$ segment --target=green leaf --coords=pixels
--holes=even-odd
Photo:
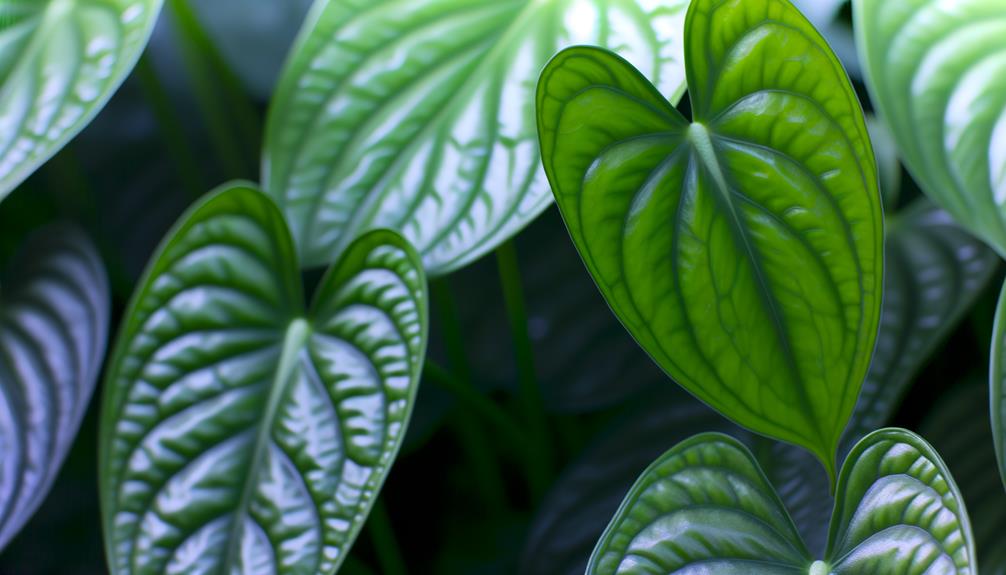
[[[1006,117],[1001,113],[1006,105],[1006,52],[1000,48],[1006,29],[1006,13],[1000,0],[966,0],[952,3],[939,0],[857,0],[853,1],[856,33],[872,99],[893,133],[905,164],[925,192],[967,227],[995,247],[1000,254],[1006,254],[1006,146]]]
[[[278,86],[269,114],[263,165],[263,183],[285,212],[306,265],[326,264],[361,230],[378,227],[400,230],[419,250],[429,273],[439,275],[463,266],[512,236],[548,206],[551,198],[541,167],[534,118],[534,85],[541,67],[559,48],[578,43],[596,43],[615,49],[642,67],[674,99],[682,95],[684,84],[680,38],[686,0],[425,0],[319,0],[309,16]]]
[[[989,376],[990,388],[990,406],[991,424],[996,456],[1004,486],[1006,486],[1006,284],[1003,285],[996,311],[991,349],[990,372]]]
[[[881,325],[873,360],[843,442],[849,448],[869,432],[889,422],[911,382],[988,284],[997,269],[998,259],[994,252],[957,225],[950,216],[927,200],[920,199],[888,220],[885,268],[886,273]]]
[[[0,201],[39,166],[56,153],[96,115],[131,70],[146,44],[161,6],[161,0],[7,0],[0,8],[0,156]]]
[[[603,49],[579,47],[560,52],[544,69],[538,88],[538,116],[544,166],[565,222],[586,265],[616,315],[661,367],[693,394],[746,428],[811,449],[834,476],[834,453],[868,368],[880,315],[882,268],[882,212],[873,155],[859,103],[838,61],[806,20],[786,0],[754,0],[743,2],[692,1],[685,27],[686,63],[694,121],[690,125],[633,66]]]
[[[237,184],[209,196],[184,217],[155,256],[128,310],[107,378],[101,432],[101,489],[107,554],[114,574],[251,572],[263,568],[275,573],[334,573],[360,529],[400,445],[411,410],[426,344],[426,287],[420,261],[408,244],[393,232],[373,231],[355,241],[320,283],[310,308],[304,310],[297,256],[282,214],[262,192]]]
[[[40,230],[28,240],[5,275],[0,294],[0,450],[4,456],[0,468],[0,549],[7,545],[33,514],[45,498],[75,437],[91,397],[105,351],[109,313],[109,294],[104,269],[94,247],[85,235],[74,228],[55,225]]]
[[[952,478],[934,450],[919,437],[902,429],[882,429],[866,437],[853,450],[840,476],[825,560],[813,561],[785,509],[749,450],[731,437],[719,434],[702,434],[678,444],[647,469],[636,483],[597,546],[588,569],[590,575],[662,573],[697,571],[720,574],[744,573],[834,575],[869,573],[902,574],[914,573],[973,574],[974,550],[967,514]]]

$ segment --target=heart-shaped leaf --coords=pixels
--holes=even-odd
[[[691,124],[629,63],[602,48],[575,47],[560,53],[543,69],[537,99],[543,162],[565,222],[586,265],[613,310],[636,339],[671,376],[698,397],[746,428],[810,448],[834,475],[834,454],[868,368],[879,321],[882,283],[882,214],[875,164],[861,108],[839,62],[810,24],[785,0],[732,2],[692,1],[685,25],[686,63],[694,120]]]
[[[208,197],[184,217],[152,262],[128,311],[107,379],[101,434],[101,483],[107,553],[115,574],[255,572],[333,574],[363,523],[399,447],[412,406],[426,343],[426,290],[420,261],[405,241],[390,231],[374,231],[355,241],[320,283],[308,312],[303,307],[297,255],[282,214],[265,194],[236,184]]]
[[[940,0],[854,0],[856,34],[872,99],[884,120],[889,124],[906,165],[925,192],[965,225],[1002,253],[1006,254],[1006,131],[1006,54],[1001,40],[1006,31],[1006,8],[1000,0],[966,0],[951,2]]]
[[[1006,285],[1005,283],[1000,294],[995,318],[992,343],[989,380],[990,384],[990,406],[991,424],[996,456],[1004,486],[1006,486]]]
[[[551,198],[540,164],[533,106],[535,80],[546,60],[560,48],[577,43],[595,43],[614,48],[643,68],[670,97],[678,98],[685,89],[680,40],[686,0],[549,0],[319,0],[310,14],[278,86],[269,112],[262,182],[285,211],[306,266],[328,263],[359,231],[376,226],[399,230],[419,249],[429,274],[442,274],[474,260],[522,228],[548,205]]]
[[[721,434],[702,434],[678,444],[647,469],[634,486],[595,549],[587,572],[591,575],[697,572],[724,574],[850,574],[870,573],[903,574],[915,573],[974,574],[974,548],[967,514],[952,478],[935,451],[919,437],[905,430],[885,429],[870,434],[853,449],[840,475],[826,559],[813,561],[782,504],[751,453],[735,439]]]
[[[93,118],[131,70],[147,42],[163,0],[17,0],[5,2],[0,8],[0,200],[44,162],[57,152]]]
[[[32,515],[46,496],[74,439],[88,405],[105,351],[109,312],[109,294],[104,269],[90,241],[76,229],[63,226],[51,226],[36,233],[26,244],[4,277],[0,299],[0,454],[0,550],[4,547]]]
[[[935,349],[959,322],[962,316],[988,284],[997,268],[998,259],[994,252],[958,226],[950,216],[927,200],[921,199],[888,219],[885,267],[886,274],[881,325],[873,360],[843,442],[848,448],[872,430],[888,423],[909,385]]]

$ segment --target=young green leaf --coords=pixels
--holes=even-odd
[[[995,318],[990,358],[990,410],[992,431],[995,447],[996,456],[1004,486],[1006,486],[1006,283],[1000,294]]]
[[[34,513],[47,494],[75,437],[90,399],[106,347],[109,312],[108,285],[100,259],[88,238],[75,229],[63,226],[50,226],[37,233],[26,244],[4,277],[0,299],[0,448],[4,456],[0,470],[0,550],[4,547]]]
[[[543,163],[561,212],[584,261],[610,306],[637,340],[670,375],[695,395],[746,428],[809,448],[834,476],[834,454],[868,368],[879,321],[882,283],[882,211],[873,156],[860,105],[837,59],[811,25],[785,0],[753,0],[742,2],[692,1],[685,25],[686,63],[694,121],[691,125],[631,64],[603,49],[578,47],[561,52],[543,69],[537,99]]]
[[[997,269],[998,259],[994,252],[964,230],[945,212],[923,198],[888,219],[886,248],[884,297],[881,325],[871,366],[843,441],[846,450],[869,432],[887,423],[914,377],[988,284]]]
[[[4,2],[0,9],[0,157],[0,200],[88,124],[131,70],[147,42],[163,0],[16,0]]]
[[[866,73],[867,85],[883,119],[889,124],[906,165],[926,193],[1001,254],[1006,254],[1006,151],[1006,117],[1001,113],[1006,105],[1006,51],[1001,40],[1006,31],[1006,10],[1001,0],[968,0],[950,3],[939,0],[854,0],[855,29]]]
[[[540,165],[533,106],[535,78],[548,58],[562,47],[577,43],[596,43],[616,49],[643,68],[670,97],[678,98],[685,89],[680,40],[686,0],[391,0],[318,0],[293,50],[270,108],[263,164],[263,184],[286,213],[305,265],[326,264],[361,230],[379,226],[399,230],[419,249],[429,273],[439,275],[467,264],[518,231],[549,204],[550,196]]]
[[[975,573],[974,550],[968,518],[954,481],[934,450],[919,437],[905,430],[883,429],[865,437],[851,453],[840,476],[825,560],[812,560],[785,509],[748,449],[734,439],[720,434],[698,435],[674,447],[647,469],[634,486],[596,548],[588,570],[588,575],[619,575],[682,572],[692,569],[721,574],[846,574],[871,573],[902,574],[927,572],[959,575]]]
[[[276,573],[333,573],[345,557],[370,508],[399,447],[412,406],[426,343],[426,290],[420,261],[405,241],[392,232],[377,230],[356,240],[324,278],[308,311],[303,307],[297,255],[282,214],[265,194],[249,187],[233,184],[203,201],[185,216],[155,257],[129,308],[107,379],[101,433],[101,490],[107,553],[114,574],[248,572],[263,569]]]

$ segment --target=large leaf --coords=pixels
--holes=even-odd
[[[42,503],[72,443],[88,405],[105,351],[109,311],[108,285],[101,262],[87,237],[71,227],[49,226],[29,240],[4,277],[0,305],[0,490],[0,548],[4,547]]]
[[[999,0],[964,0],[949,2],[942,0],[854,0],[855,28],[870,92],[882,118],[890,125],[905,163],[924,191],[1002,254],[1006,254],[1006,146],[1006,51],[1001,40],[1006,31],[1006,6]]]
[[[991,349],[990,370],[990,410],[992,434],[994,442],[996,456],[1004,486],[1006,486],[1006,284],[1003,285],[996,312]]]
[[[678,98],[685,88],[680,39],[685,0],[319,0],[310,14],[279,83],[269,114],[262,181],[286,213],[306,265],[328,263],[360,230],[378,226],[399,230],[419,249],[430,274],[442,274],[474,260],[523,227],[548,205],[551,197],[541,167],[533,112],[535,79],[548,58],[560,48],[577,43],[596,43],[616,49],[643,68],[671,97]]]
[[[281,213],[266,195],[236,184],[210,196],[185,216],[155,257],[127,313],[107,379],[101,433],[101,490],[107,553],[115,574],[252,572],[263,569],[276,573],[332,573],[339,566],[362,524],[400,444],[412,406],[426,342],[426,293],[421,263],[407,243],[392,232],[376,231],[358,238],[323,279],[307,312],[303,306],[296,251]]]
[[[823,560],[813,561],[782,504],[750,452],[736,440],[721,434],[702,434],[678,444],[647,469],[636,483],[596,548],[587,572],[592,575],[697,572],[723,574],[852,574],[869,573],[902,574],[917,573],[974,574],[974,549],[967,514],[953,480],[935,451],[919,437],[905,430],[884,429],[867,436],[851,453],[839,481],[827,552]]]
[[[931,354],[957,324],[989,282],[997,269],[998,259],[994,252],[958,226],[949,215],[923,198],[888,220],[886,248],[884,298],[881,325],[873,360],[843,442],[847,448],[871,431],[888,423],[910,383],[929,359]]]
[[[882,283],[882,216],[875,164],[860,105],[839,63],[810,24],[785,0],[699,1],[691,2],[685,28],[686,62],[694,122],[690,124],[631,64],[603,49],[578,47],[559,53],[542,72],[537,101],[543,161],[562,215],[586,265],[613,310],[636,339],[671,376],[698,397],[746,428],[810,448],[833,474],[835,451],[868,368],[879,321]]]
[[[161,0],[6,0],[0,8],[0,155],[0,200],[62,147],[94,117],[129,72],[145,46],[161,6]]]

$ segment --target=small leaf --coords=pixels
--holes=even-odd
[[[853,4],[857,39],[866,72],[867,86],[883,120],[889,124],[907,167],[925,192],[957,219],[1002,254],[1006,254],[1006,114],[1006,56],[1001,40],[1006,31],[1006,10],[1001,0],[968,0],[948,3],[942,0],[855,0]]]
[[[872,430],[888,423],[908,387],[936,348],[959,322],[962,316],[988,284],[997,269],[998,259],[994,252],[959,227],[949,215],[923,198],[888,220],[885,268],[886,273],[881,324],[872,363],[843,442],[847,449]]]
[[[992,338],[990,369],[990,406],[991,424],[996,456],[1004,486],[1006,486],[1006,284],[1004,284],[997,307]]]
[[[682,442],[656,461],[638,480],[597,546],[588,569],[588,575],[621,575],[680,572],[793,574],[932,573],[965,575],[974,573],[974,548],[968,518],[960,495],[950,475],[934,450],[916,435],[901,429],[885,429],[872,433],[854,448],[840,476],[825,560],[812,560],[781,502],[749,451],[740,442],[720,434],[703,434]]]
[[[108,285],[103,267],[91,242],[75,228],[51,226],[36,233],[24,246],[4,278],[0,300],[0,451],[4,455],[0,467],[0,550],[21,529],[45,498],[76,435],[91,396],[105,350],[109,313]]]
[[[104,105],[131,70],[146,44],[161,6],[161,0],[61,0],[33,1],[17,0],[0,6],[0,166],[0,200],[86,126]]]
[[[101,431],[101,484],[107,554],[114,574],[243,572],[265,569],[275,573],[333,573],[345,557],[370,508],[399,447],[412,406],[426,343],[426,292],[421,264],[411,248],[393,232],[375,231],[356,240],[324,278],[308,311],[303,307],[296,251],[281,213],[267,196],[252,188],[234,184],[199,203],[182,220],[154,258],[128,310],[107,380]]]
[[[263,166],[263,184],[286,213],[306,266],[328,263],[359,231],[377,226],[400,230],[419,250],[429,273],[438,275],[464,266],[521,229],[548,205],[551,198],[541,169],[533,107],[535,78],[548,58],[560,48],[577,43],[596,43],[614,48],[641,66],[671,97],[679,98],[684,88],[680,38],[686,0],[623,0],[319,0],[310,14],[279,83],[269,114]]]
[[[872,150],[860,106],[839,62],[807,21],[786,0],[754,0],[742,3],[698,0],[691,2],[685,28],[686,58],[694,122],[690,125],[636,69],[614,54],[598,48],[571,48],[557,55],[542,72],[537,101],[543,161],[561,213],[588,269],[619,319],[665,371],[696,396],[746,428],[811,449],[834,476],[834,454],[867,371],[879,320],[882,282],[882,211]]]

